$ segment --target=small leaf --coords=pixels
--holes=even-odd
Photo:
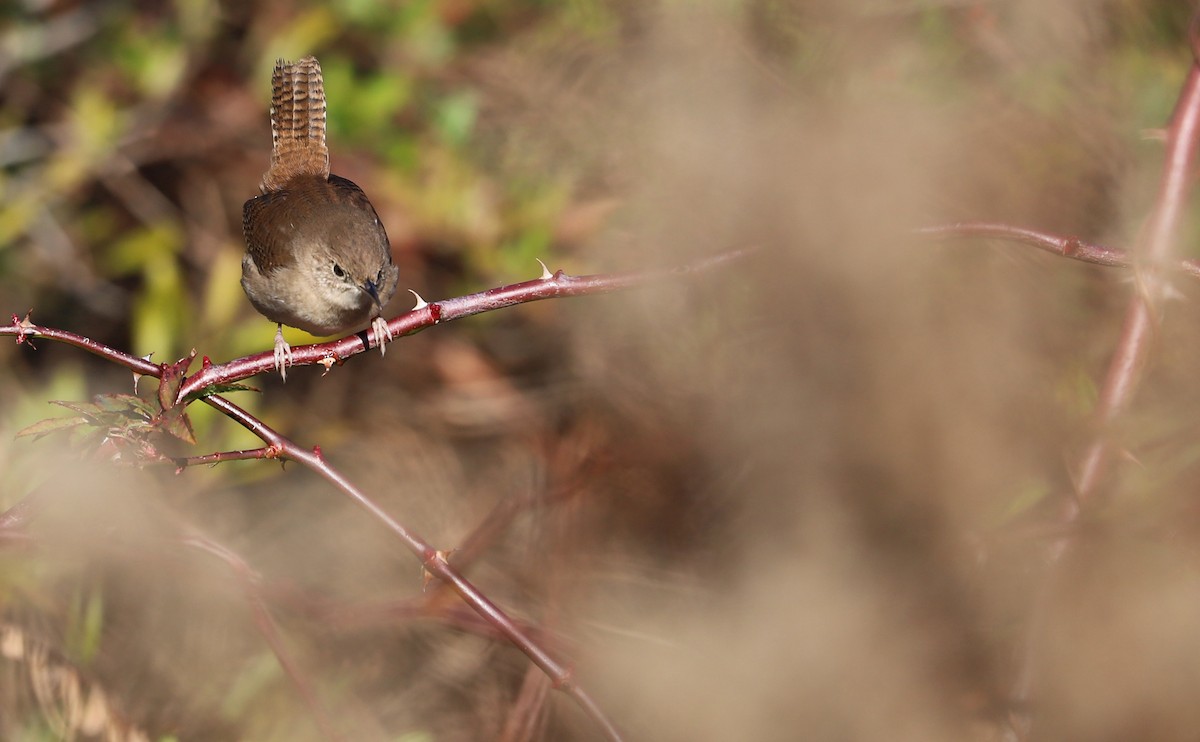
[[[91,403],[62,400],[52,400],[51,403],[74,411],[93,420],[97,420],[103,416],[105,412],[99,405]]]
[[[171,409],[175,404],[178,392],[183,382],[188,368],[191,364],[197,352],[193,349],[189,355],[174,363],[162,365],[160,383],[158,389],[158,400],[163,410]]]
[[[64,418],[50,418],[39,421],[23,429],[16,434],[17,438],[29,436],[39,438],[52,433],[69,429],[89,423],[87,417],[66,417]]]
[[[128,414],[135,411],[148,419],[154,416],[158,411],[150,402],[134,395],[124,394],[104,394],[94,397],[95,403],[107,411]]]
[[[160,381],[157,391],[158,400],[163,409],[169,409],[173,406],[175,396],[182,383],[182,376],[170,375],[165,372]]]
[[[163,414],[160,420],[161,429],[171,435],[189,444],[196,444],[196,440],[190,420],[180,407]]]
[[[211,385],[191,393],[185,399],[189,402],[201,399],[215,394],[219,394],[236,391],[245,391],[262,392],[258,388],[243,384],[230,382],[228,383],[220,383]]]

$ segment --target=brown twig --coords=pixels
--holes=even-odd
[[[444,552],[436,549],[387,513],[326,461],[318,447],[311,450],[300,447],[236,405],[219,395],[204,396],[205,402],[243,426],[270,446],[280,450],[280,457],[295,461],[319,474],[380,522],[418,558],[425,570],[452,588],[461,598],[532,660],[552,680],[554,687],[572,697],[602,730],[609,739],[621,740],[620,733],[590,695],[576,683],[570,670],[559,662],[503,611],[447,562]]]
[[[1034,689],[1040,637],[1060,584],[1062,562],[1075,538],[1075,531],[1084,505],[1096,496],[1115,450],[1108,433],[1113,423],[1124,412],[1136,392],[1160,318],[1156,308],[1166,294],[1162,268],[1174,265],[1174,243],[1185,201],[1190,189],[1200,138],[1200,17],[1194,16],[1190,31],[1192,47],[1198,54],[1190,68],[1167,131],[1165,162],[1154,207],[1136,251],[1139,289],[1129,303],[1117,347],[1110,362],[1094,413],[1099,431],[1082,456],[1077,471],[1074,496],[1065,500],[1058,516],[1062,534],[1051,541],[1047,553],[1048,565],[1035,596],[1012,694],[1019,707],[1027,709]],[[1032,726],[1027,714],[1010,712],[1010,728],[1017,738],[1026,739]],[[1003,236],[1038,234],[1013,228],[1003,230]],[[1031,241],[1039,247],[1050,248],[1042,234]],[[1189,261],[1183,261],[1184,268],[1190,272]],[[1123,265],[1133,262],[1125,256]]]
[[[513,620],[447,562],[446,554],[432,547],[379,507],[343,475],[327,463],[318,448],[303,449],[239,407],[217,394],[202,394],[215,385],[236,381],[273,368],[273,354],[268,352],[213,366],[206,357],[198,373],[181,379],[195,353],[175,364],[155,364],[70,332],[33,324],[28,314],[22,319],[14,314],[11,325],[0,327],[0,335],[15,335],[18,343],[34,338],[48,338],[79,347],[124,366],[138,374],[173,380],[175,406],[201,399],[239,423],[267,444],[262,448],[160,460],[180,468],[232,460],[271,458],[295,461],[315,471],[388,528],[420,561],[425,570],[449,586],[488,624],[519,648],[550,678],[554,686],[574,699],[611,740],[621,740],[620,733],[592,698],[574,679],[571,672],[530,636],[532,632]],[[430,304],[419,299],[416,308],[388,322],[394,337],[411,334],[440,323],[517,304],[552,298],[605,293],[629,288],[660,279],[706,270],[747,255],[751,250],[737,250],[706,258],[683,267],[654,271],[605,274],[575,277],[545,269],[538,279]],[[314,712],[324,733],[334,735],[310,688],[291,665],[248,565],[223,548],[210,548],[208,540],[193,543],[224,559],[248,585],[258,627]],[[366,332],[332,341],[293,349],[295,365],[322,363],[328,367],[370,347]],[[160,401],[165,407],[171,403],[160,388]],[[21,520],[15,507],[8,520]]]
[[[950,239],[972,237],[1006,240],[1018,242],[1065,257],[1103,266],[1118,267],[1131,267],[1134,262],[1127,251],[1085,242],[1075,237],[1062,236],[1002,223],[980,222],[962,222],[952,224],[921,228],[918,233],[942,239]],[[1178,270],[1200,280],[1200,260],[1186,259],[1175,262]]]
[[[175,465],[177,474],[181,472],[186,468],[195,466],[212,465],[229,461],[242,460],[254,460],[278,458],[281,452],[269,446],[252,449],[216,452],[197,456],[172,458],[167,456],[154,463]]]
[[[390,320],[388,326],[394,338],[413,334],[438,324],[514,305],[547,299],[601,294],[630,288],[666,278],[704,271],[748,255],[752,250],[742,249],[719,254],[681,267],[652,271],[570,276],[561,271],[552,274],[547,270],[537,279],[492,289],[474,294],[430,303],[419,300],[417,307]],[[264,372],[274,372],[274,353],[269,351],[215,365],[207,365],[185,380],[178,393],[179,400],[214,384],[233,382]],[[332,341],[292,348],[293,366],[320,364],[330,367],[368,349],[368,341],[373,344],[369,330]]]
[[[28,342],[30,338],[42,338],[54,340],[77,347],[125,367],[137,374],[157,377],[161,375],[161,366],[150,361],[124,352],[72,332],[33,324],[30,319],[31,313],[27,313],[23,319],[14,313],[11,317],[11,323],[0,328],[0,336],[8,335],[17,336],[17,343]]]

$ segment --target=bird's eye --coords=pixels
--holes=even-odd
[[[345,276],[345,272],[336,262],[333,266],[333,271],[336,276],[340,278]]]

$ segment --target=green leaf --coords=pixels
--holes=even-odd
[[[196,355],[194,350],[187,356],[174,363],[162,365],[160,381],[157,392],[159,404],[164,411],[174,407],[178,392],[182,385],[187,370]]]
[[[158,409],[149,401],[133,395],[125,394],[105,394],[94,397],[94,402],[107,411],[128,414],[135,411],[138,415],[149,419],[158,413]]]
[[[174,408],[165,412],[159,421],[161,429],[171,435],[189,444],[196,444],[196,440],[190,420],[182,408]]]
[[[104,600],[102,591],[98,587],[94,587],[85,594],[75,593],[68,619],[67,640],[72,657],[85,665],[89,664],[99,652],[102,638],[104,622]]]
[[[62,418],[51,418],[42,420],[27,427],[18,432],[15,437],[35,436],[35,439],[56,432],[71,429],[89,422],[88,417],[66,417]]]
[[[470,91],[445,97],[437,106],[434,112],[434,119],[436,127],[443,138],[452,145],[460,146],[466,142],[474,128],[478,113],[478,104],[475,96]]]
[[[71,410],[87,417],[91,420],[98,420],[105,415],[105,410],[97,404],[64,400],[52,400],[51,403]]]
[[[230,382],[214,384],[197,391],[191,393],[185,398],[185,402],[190,402],[201,399],[216,394],[238,391],[243,391],[262,392],[257,388],[243,384]]]

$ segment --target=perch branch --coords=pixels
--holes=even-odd
[[[413,334],[438,324],[518,304],[554,298],[572,297],[613,292],[676,276],[682,276],[714,268],[750,254],[750,248],[718,254],[684,266],[654,271],[568,276],[561,270],[551,275],[548,271],[538,279],[496,288],[470,295],[429,303],[419,300],[417,307],[390,320],[388,326],[394,338]],[[178,400],[216,383],[226,383],[244,379],[259,373],[274,371],[274,352],[267,351],[220,364],[206,366],[185,380],[178,393]],[[320,364],[335,365],[368,349],[368,332],[364,331],[332,341],[292,348],[293,366]]]
[[[555,687],[573,698],[611,740],[621,740],[620,733],[588,693],[575,682],[571,671],[556,660],[536,642],[493,602],[449,564],[443,552],[434,548],[391,516],[326,461],[318,447],[311,450],[300,447],[236,405],[219,395],[211,395],[203,398],[205,402],[245,427],[271,447],[280,450],[280,457],[296,461],[324,478],[385,526],[418,558],[425,570],[447,584],[470,606],[532,660],[552,681]]]

